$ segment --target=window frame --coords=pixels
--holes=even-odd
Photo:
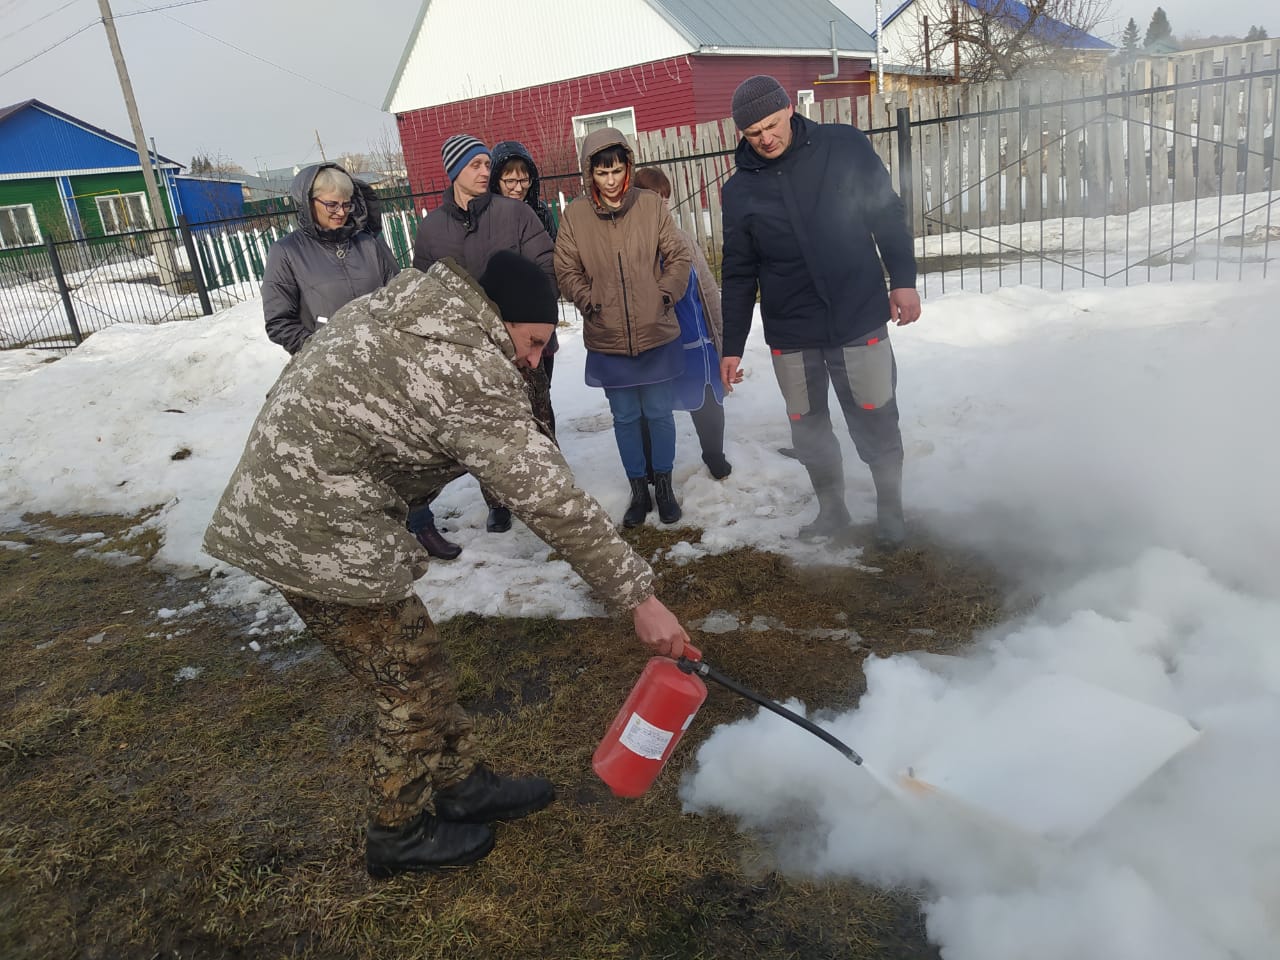
[[[629,115],[629,129],[612,122],[605,122],[602,126],[612,126],[620,130],[633,140],[637,134],[635,114],[635,108],[630,106],[570,117],[575,139],[581,141],[598,126],[587,131],[586,124],[591,121],[597,121],[603,118],[614,118]]]
[[[34,231],[35,239],[32,243],[22,243],[22,231],[17,224],[15,215],[14,227],[19,243],[13,245],[7,244],[1,231],[0,234],[0,250],[13,249],[38,245],[44,242],[44,237],[38,219],[35,214],[34,203],[19,203],[0,206],[0,216],[13,215],[17,211],[22,210],[26,212],[28,224]]]
[[[125,193],[115,193],[95,196],[95,202],[100,222],[105,235],[122,235],[155,228],[145,191]],[[110,210],[115,203],[122,201],[126,203],[133,198],[137,198],[142,216],[145,222],[143,226],[128,226],[124,229],[112,229],[108,227],[108,221],[104,213],[104,208]],[[119,218],[113,209],[111,213],[112,219],[118,222]],[[133,212],[126,210],[127,214]]]

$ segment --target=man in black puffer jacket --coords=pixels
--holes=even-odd
[[[740,366],[759,290],[764,331],[791,423],[793,446],[810,475],[819,504],[818,518],[800,529],[801,537],[843,537],[851,524],[844,497],[843,462],[828,410],[829,383],[833,384],[860,458],[870,466],[877,493],[877,541],[884,548],[895,549],[905,538],[901,501],[903,451],[896,402],[896,368],[888,336],[888,323],[909,324],[921,315],[912,238],[888,175],[865,135],[850,125],[820,125],[794,114],[789,96],[772,76],[753,76],[741,83],[733,97],[733,116],[742,137],[735,154],[737,170],[723,188],[724,250],[722,268],[724,343],[722,375],[727,391],[742,380]]]

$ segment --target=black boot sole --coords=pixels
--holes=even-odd
[[[495,846],[496,838],[491,835],[486,843],[449,862],[436,864],[417,863],[400,865],[371,864],[366,859],[366,868],[370,877],[377,879],[388,879],[403,873],[436,873],[464,867],[474,864],[489,854]]]

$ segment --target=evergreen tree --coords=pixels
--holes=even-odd
[[[1144,47],[1149,47],[1158,41],[1172,38],[1172,30],[1165,12],[1161,7],[1157,7],[1153,14],[1145,35],[1143,43]]]
[[[1130,18],[1122,34],[1122,41],[1123,49],[1127,52],[1134,52],[1138,49],[1139,33],[1139,29],[1133,18]]]
[[[1246,41],[1250,41],[1263,40],[1268,38],[1267,31],[1262,26],[1251,26],[1245,38]]]

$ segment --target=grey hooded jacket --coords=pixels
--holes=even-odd
[[[409,596],[413,581],[424,573],[429,558],[405,527],[406,501],[424,498],[466,472],[474,475],[581,575],[603,603],[631,610],[653,593],[653,571],[619,536],[604,508],[577,486],[563,455],[534,418],[507,329],[479,286],[451,261],[442,261],[425,273],[407,269],[383,288],[342,308],[282,372],[253,426],[241,458],[214,513],[204,539],[205,551],[286,591],[319,600],[361,605],[395,602]]]
[[[319,171],[329,166],[346,172],[339,164],[325,163],[305,168],[295,176],[290,190],[297,209],[298,229],[271,246],[261,287],[266,328],[269,338],[293,355],[316,330],[317,318],[331,318],[343,304],[378,289],[396,275],[400,269],[388,245],[376,235],[382,227],[374,211],[370,210],[370,198],[357,180],[352,200],[356,205],[344,227],[334,231],[318,229],[311,214],[311,188]]]

